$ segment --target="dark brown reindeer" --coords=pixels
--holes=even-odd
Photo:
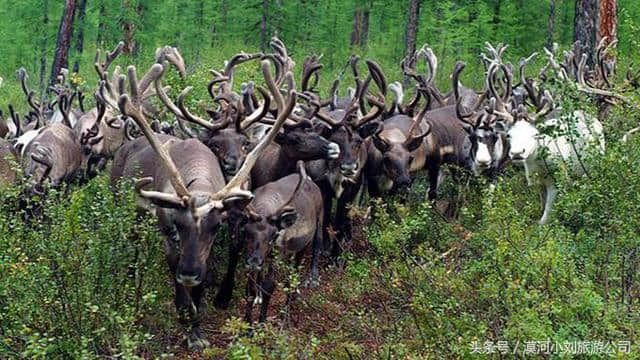
[[[318,262],[323,230],[323,205],[322,196],[318,187],[306,174],[302,160],[298,164],[298,172],[264,185],[254,190],[254,199],[240,212],[236,214],[239,236],[246,245],[245,267],[248,269],[246,321],[252,323],[252,311],[255,304],[261,304],[259,322],[265,322],[269,304],[276,287],[272,257],[272,252],[277,251],[285,260],[292,260],[297,270],[307,249],[311,246],[312,254],[308,284],[314,287],[318,282]]]
[[[262,155],[258,163],[252,172],[252,187],[258,187],[290,174],[296,171],[296,164],[298,160],[308,161],[322,159],[334,159],[339,156],[340,150],[338,145],[325,139],[311,119],[303,116],[291,114],[290,119],[283,126],[284,131],[277,135],[274,142]],[[282,79],[273,78],[268,70],[263,69],[263,74],[272,97],[272,102],[275,106],[277,113],[281,113],[284,107],[284,101],[281,94],[279,84],[286,84],[288,89],[296,89],[290,70]],[[273,61],[277,69],[286,64],[291,64],[292,60],[280,60]],[[290,65],[287,69],[291,69]]]
[[[428,103],[414,118],[406,115],[396,115],[384,121],[383,125],[373,137],[369,144],[367,164],[366,169],[369,191],[372,196],[380,196],[383,191],[406,191],[411,184],[410,172],[422,169],[425,165],[427,159],[425,137],[432,131],[432,125],[422,121],[427,111]]]
[[[253,54],[249,55],[241,53],[234,56],[227,64],[222,74],[216,79],[210,83],[209,90],[214,101],[220,104],[219,110],[215,112],[209,112],[213,119],[207,120],[193,114],[185,105],[185,99],[192,87],[187,87],[180,93],[176,106],[166,93],[161,84],[159,78],[156,82],[156,92],[161,100],[176,117],[179,126],[187,136],[197,138],[213,151],[220,160],[222,168],[226,177],[233,177],[242,165],[248,152],[253,146],[245,131],[252,125],[260,121],[267,115],[271,100],[267,92],[259,86],[258,91],[264,99],[263,103],[256,109],[252,109],[251,113],[247,114],[241,98],[230,89],[230,85],[233,81],[234,66],[241,63],[257,58],[260,54]],[[196,131],[183,125],[185,121],[192,123],[205,130],[203,131]],[[214,90],[213,85],[220,83],[219,90]]]
[[[122,94],[119,101],[121,112],[133,118],[146,136],[126,144],[117,152],[111,174],[112,185],[122,178],[142,178],[136,183],[136,188],[146,208],[156,213],[162,232],[166,235],[165,248],[167,261],[174,278],[175,292],[175,303],[181,323],[188,325],[187,345],[191,349],[201,349],[208,345],[200,328],[201,303],[205,290],[206,262],[218,228],[227,217],[230,209],[240,210],[254,195],[240,187],[248,180],[252,168],[264,150],[274,138],[295,105],[296,93],[290,92],[286,99],[286,105],[278,117],[272,129],[249,154],[237,174],[226,184],[216,156],[206,146],[196,139],[181,140],[164,135],[157,135],[151,129],[145,117],[142,107],[135,68],[131,65],[127,70],[132,95]],[[162,65],[156,63],[149,72],[152,81],[160,77],[163,71]],[[263,62],[263,68],[268,72],[269,62]],[[149,207],[151,202],[156,208]]]
[[[362,81],[356,67],[358,61],[358,57],[352,57],[350,62],[353,71],[356,84],[356,91],[346,109],[339,108],[325,112],[320,107],[322,102],[316,100],[316,110],[315,114],[319,124],[324,124],[322,135],[331,141],[337,143],[340,148],[340,155],[337,159],[329,160],[319,160],[308,163],[308,168],[312,177],[321,189],[326,206],[324,210],[324,222],[338,232],[340,243],[334,243],[331,250],[334,256],[339,255],[342,242],[350,237],[351,231],[351,221],[348,215],[348,206],[355,201],[363,186],[363,178],[362,174],[367,160],[367,145],[366,140],[377,131],[380,126],[380,122],[376,121],[385,110],[384,98],[386,80],[382,71],[376,63],[370,60],[366,61],[369,73],[366,79]],[[371,96],[367,95],[368,86],[372,80],[383,95]],[[331,212],[333,199],[337,200],[335,218],[331,222]],[[362,97],[366,97],[371,109],[363,108]],[[331,238],[325,229],[324,238],[326,242]],[[324,244],[325,249],[329,249],[329,244]]]
[[[467,132],[458,117],[460,106],[454,105],[427,111],[431,98],[424,89],[420,88],[423,97],[427,99],[427,103],[418,115],[413,118],[405,115],[397,115],[385,120],[383,129],[373,137],[373,141],[369,149],[369,157],[367,163],[367,176],[370,193],[374,196],[379,196],[384,191],[397,191],[405,189],[411,184],[410,173],[425,169],[428,171],[429,183],[428,199],[432,200],[436,199],[441,166],[445,164],[454,164],[469,169],[471,165],[471,158],[470,154],[472,145]]]

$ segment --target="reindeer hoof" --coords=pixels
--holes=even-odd
[[[200,352],[206,348],[210,346],[210,342],[204,338],[202,331],[198,327],[193,328],[191,332],[187,338],[187,347],[189,351]]]
[[[312,276],[306,280],[303,284],[303,287],[308,288],[315,288],[319,286],[320,285],[320,281],[318,277],[316,276]]]

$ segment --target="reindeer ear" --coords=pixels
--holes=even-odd
[[[461,122],[461,124],[463,128],[468,135],[472,135],[474,133],[474,129],[473,126],[465,122]]]
[[[274,142],[280,145],[284,145],[286,142],[286,136],[284,133],[280,132],[275,136]]]
[[[381,130],[382,126],[383,125],[379,122],[375,121],[362,125],[359,129],[358,127],[358,132],[361,138],[365,139],[377,133]]]
[[[298,215],[297,211],[293,208],[288,206],[281,211],[279,215],[272,217],[271,222],[281,230],[291,227],[297,221]]]
[[[317,121],[313,126],[314,131],[324,137],[326,137],[330,135],[331,131],[331,127],[324,123],[320,121]]]
[[[373,141],[376,148],[383,153],[387,152],[390,149],[391,145],[385,140],[376,135],[374,136],[373,137]]]
[[[506,134],[507,132],[506,124],[502,121],[496,121],[498,122],[494,123],[492,127],[494,131],[500,134]]]
[[[231,210],[240,211],[244,210],[247,205],[252,201],[252,197],[241,196],[233,195],[235,196],[228,197],[222,201],[225,210]]]
[[[423,141],[425,137],[431,133],[431,126],[429,125],[428,129],[421,134],[417,136],[415,136],[406,141],[406,146],[409,151],[413,151],[416,150],[419,146],[423,144]]]
[[[406,145],[408,151],[413,151],[417,149],[421,144],[422,146],[423,140],[425,135],[422,136],[414,137],[409,140]]]

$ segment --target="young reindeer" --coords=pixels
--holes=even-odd
[[[274,247],[286,259],[294,259],[294,266],[298,269],[305,251],[312,246],[311,272],[308,282],[312,287],[318,283],[318,261],[320,247],[323,241],[323,200],[319,188],[306,174],[303,162],[299,161],[297,166],[299,173],[295,173],[264,185],[254,190],[254,199],[237,216],[239,236],[246,245],[247,250],[245,263],[248,273],[247,292],[248,296],[245,320],[252,324],[252,308],[257,303],[261,303],[259,322],[265,322],[269,304],[276,287],[273,277],[273,265],[271,261],[271,254]]]
[[[196,139],[181,140],[167,136],[158,136],[151,129],[143,112],[135,67],[130,66],[127,71],[132,95],[122,94],[119,100],[120,111],[135,121],[146,136],[126,144],[117,153],[111,173],[112,184],[123,178],[139,178],[136,187],[144,208],[154,213],[158,218],[161,230],[166,237],[165,246],[166,258],[174,280],[175,292],[175,304],[181,323],[188,325],[187,344],[189,349],[200,350],[208,345],[200,328],[201,303],[205,292],[205,282],[209,253],[219,227],[226,219],[231,208],[238,211],[254,196],[240,187],[249,179],[251,169],[272,140],[294,107],[296,99],[296,92],[290,92],[286,99],[286,106],[278,117],[272,129],[249,154],[237,174],[226,184],[216,156],[206,146]],[[164,70],[161,64],[155,64],[149,72],[150,80],[158,79]],[[262,62],[262,67],[268,72],[269,62]]]

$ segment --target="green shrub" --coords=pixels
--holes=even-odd
[[[27,209],[18,207],[19,190],[3,192],[0,215],[0,286],[0,358],[23,356],[31,358],[83,358],[101,355],[116,355],[130,358],[142,348],[150,345],[152,325],[163,319],[159,303],[166,298],[165,269],[160,238],[151,219],[137,216],[132,191],[123,191],[123,196],[116,196],[110,188],[106,177],[100,177],[75,192],[52,191],[42,203],[41,215],[23,222]]]

